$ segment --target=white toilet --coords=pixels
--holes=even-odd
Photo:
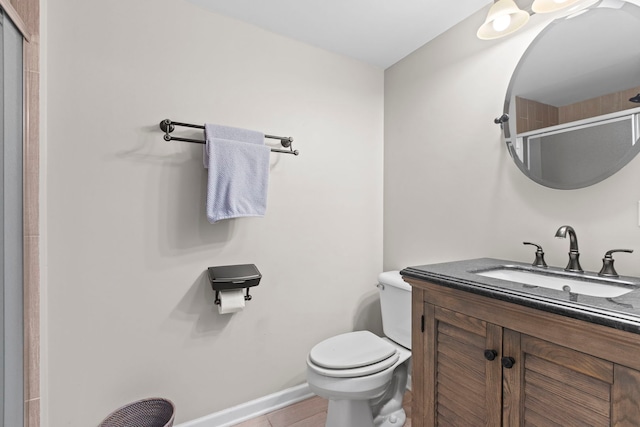
[[[314,346],[307,357],[307,380],[312,392],[329,400],[326,427],[378,427],[403,426],[407,416],[402,407],[402,399],[406,389],[411,351],[411,287],[403,281],[398,271],[390,271],[378,275],[383,328],[386,338],[381,338],[368,331],[360,331],[343,334],[327,339]]]

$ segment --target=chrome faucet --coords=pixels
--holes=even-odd
[[[578,243],[576,234],[574,229],[571,226],[565,225],[560,227],[557,231],[555,235],[556,238],[565,238],[568,232],[570,241],[569,262],[565,270],[567,271],[578,272],[582,273],[583,270],[579,262],[579,258]]]

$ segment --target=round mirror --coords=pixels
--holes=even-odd
[[[507,145],[516,164],[525,175],[544,186],[560,189],[577,189],[597,183],[618,171],[638,153],[640,130],[640,7],[628,1],[618,0],[603,0],[588,8],[551,22],[531,44],[518,64],[511,79],[505,102],[505,112],[509,118],[504,127]]]

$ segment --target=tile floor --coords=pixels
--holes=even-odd
[[[236,425],[235,427],[324,427],[326,418],[326,413],[328,404],[327,400],[316,396],[251,420],[246,421]],[[404,398],[403,406],[407,415],[407,420],[404,427],[411,427],[411,410],[412,396],[410,391],[407,391]]]

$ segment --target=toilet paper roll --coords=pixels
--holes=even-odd
[[[244,309],[245,305],[244,293],[244,289],[235,289],[233,290],[221,291],[219,295],[220,301],[220,305],[218,306],[218,310],[220,314],[225,314],[238,312]]]

